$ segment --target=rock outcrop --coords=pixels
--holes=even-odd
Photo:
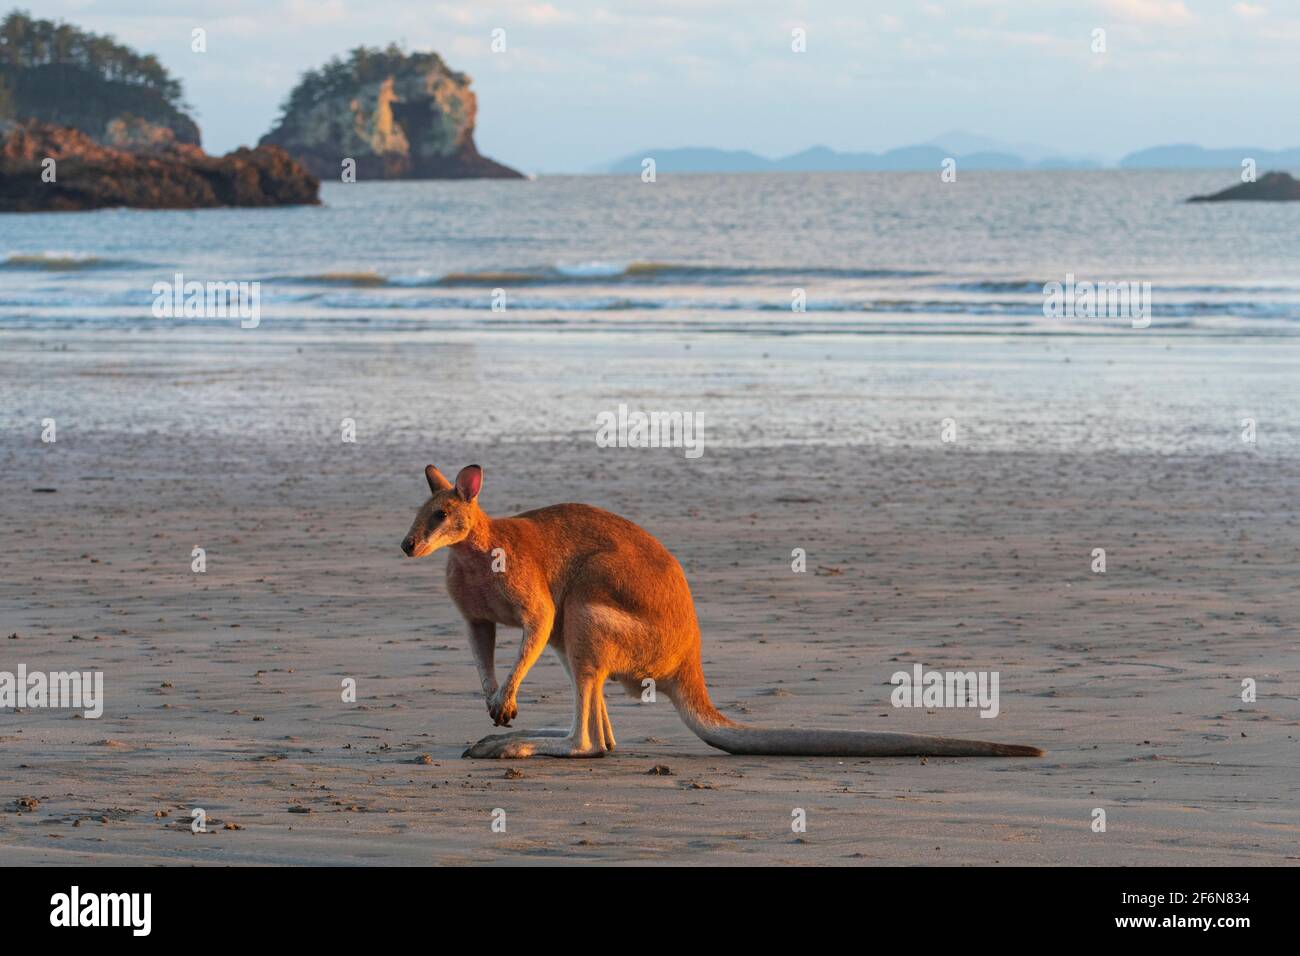
[[[1252,201],[1293,201],[1300,200],[1300,182],[1288,174],[1281,172],[1269,172],[1255,181],[1240,184],[1217,193],[1192,197],[1187,202]]]
[[[347,61],[336,59],[319,70],[306,72],[284,103],[282,115],[274,129],[261,139],[261,144],[282,146],[321,179],[340,180],[346,160],[354,160],[356,179],[522,178],[520,173],[479,154],[473,140],[477,102],[467,75],[450,70],[436,53],[407,54],[394,45],[385,50],[361,48],[352,51]]]
[[[200,129],[184,109],[182,87],[152,55],[142,55],[106,36],[85,32],[65,23],[36,19],[16,10],[0,21],[0,119],[21,120],[31,119],[78,130],[103,145],[115,146],[124,128],[130,128],[136,137],[153,137],[196,146],[200,144]]]
[[[199,147],[162,137],[148,139],[146,151],[134,152],[105,146],[77,130],[31,120],[22,123],[0,122],[0,212],[69,211],[116,207],[182,209],[227,206],[268,206],[318,203],[319,181],[279,147],[241,148],[220,158],[206,155]]]

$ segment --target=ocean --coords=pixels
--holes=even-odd
[[[946,418],[959,422],[962,448],[1296,455],[1300,437],[1300,204],[1187,204],[1184,199],[1232,184],[1229,171],[968,172],[945,184],[936,175],[896,173],[630,177],[544,177],[536,180],[325,184],[321,207],[186,211],[118,211],[0,216],[0,349],[8,353],[0,388],[0,426],[21,430],[55,407],[89,427],[135,431],[166,428],[189,434],[256,429],[337,429],[340,415],[364,415],[372,432],[440,427],[470,441],[554,439],[593,434],[595,417],[622,404],[699,413],[712,447],[815,444],[930,445]],[[260,318],[254,329],[231,317],[155,317],[155,289],[183,281],[257,283]],[[1087,283],[1122,284],[1146,312],[1080,308],[1045,315],[1045,287],[1075,288]],[[305,356],[314,364],[286,392],[287,356]]]
[[[1186,204],[1183,199],[1231,184],[1231,172],[1096,172],[962,173],[954,184],[927,173],[676,176],[645,184],[637,177],[548,177],[522,182],[326,183],[321,208],[101,212],[0,217],[0,320],[7,328],[155,328],[153,283],[172,279],[259,282],[262,323],[275,329],[588,333],[869,334],[874,333],[1129,334],[1133,323],[1113,314],[1044,315],[1044,287],[1050,283],[1150,283],[1150,334],[1295,336],[1300,329],[1300,232],[1295,205],[1258,203]]]

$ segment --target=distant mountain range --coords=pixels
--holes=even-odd
[[[1099,169],[1102,164],[1091,160],[1054,157],[1033,161],[1012,153],[996,152],[963,153],[928,144],[922,144],[893,149],[882,153],[841,153],[824,146],[817,146],[786,157],[770,159],[748,151],[731,151],[706,148],[688,148],[648,150],[624,157],[596,171],[604,173],[640,172],[644,158],[654,158],[657,172],[682,173],[852,171],[938,170],[945,158],[956,158],[958,172],[970,170],[1061,169]]]
[[[1249,158],[1254,160],[1260,175],[1267,169],[1300,169],[1300,148],[1274,151],[1247,147],[1226,149],[1208,149],[1192,144],[1177,144],[1154,147],[1129,154],[1119,161],[1119,166],[1127,168],[1166,168],[1181,169],[1204,168],[1225,168],[1240,169],[1243,160]]]
[[[863,171],[901,171],[938,170],[946,158],[955,158],[958,172],[973,170],[1082,170],[1112,167],[1153,169],[1240,168],[1243,158],[1253,158],[1260,173],[1267,169],[1300,169],[1300,148],[1277,151],[1251,148],[1209,149],[1190,144],[1158,146],[1127,154],[1114,165],[1092,156],[1066,156],[1034,143],[1002,143],[960,131],[951,131],[928,143],[900,147],[883,152],[840,152],[820,145],[774,160],[749,151],[694,147],[647,150],[629,155],[592,171],[602,173],[640,173],[644,158],[654,158],[657,172],[687,173]]]

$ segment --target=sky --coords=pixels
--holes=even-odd
[[[1040,143],[1068,155],[1113,160],[1133,150],[1168,143],[1273,149],[1300,146],[1300,0],[717,0],[460,0],[203,0],[18,0],[34,16],[65,20],[152,53],[183,82],[210,153],[253,143],[272,126],[281,101],[301,73],[359,44],[404,43],[410,50],[432,50],[472,78],[479,105],[477,141],[481,153],[531,173],[582,172],[646,149],[706,146],[780,156],[821,144],[843,151],[877,151],[930,140],[954,128],[999,141]],[[190,51],[193,28],[207,31],[207,53]],[[805,30],[806,52],[792,51],[792,30]],[[491,51],[494,29],[505,30],[505,51]],[[1096,30],[1104,30],[1105,52],[1094,52]]]

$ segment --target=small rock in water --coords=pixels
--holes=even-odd
[[[1269,172],[1252,182],[1242,183],[1213,194],[1190,197],[1189,202],[1252,201],[1300,201],[1300,182],[1284,172]]]

